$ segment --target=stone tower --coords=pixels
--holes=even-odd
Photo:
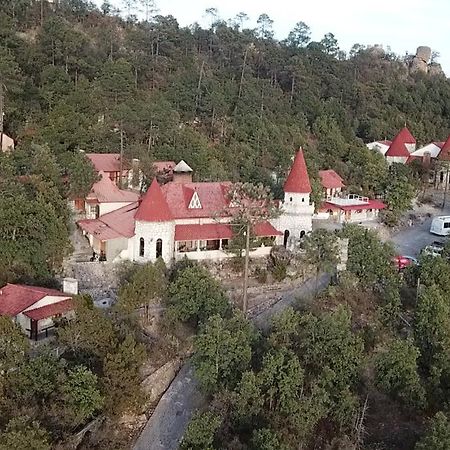
[[[284,184],[284,200],[281,206],[282,211],[280,216],[276,221],[276,226],[280,231],[284,233],[283,241],[283,245],[292,250],[298,242],[304,235],[312,230],[312,218],[314,211],[314,205],[310,202],[311,186],[302,149],[300,149],[295,156],[290,172]]]
[[[175,223],[165,198],[159,185],[155,178],[143,198],[135,214],[135,234],[133,240],[133,260],[141,262],[155,262],[158,257],[162,257],[167,266],[171,264],[174,254],[174,243]]]

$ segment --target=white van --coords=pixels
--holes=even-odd
[[[450,234],[450,216],[441,216],[433,218],[430,229],[430,232],[434,234],[442,236],[446,236]]]

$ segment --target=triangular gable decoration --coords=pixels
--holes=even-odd
[[[190,209],[201,209],[202,207],[198,194],[196,191],[194,191],[188,207]]]

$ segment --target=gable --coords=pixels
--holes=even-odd
[[[194,191],[188,206],[189,209],[201,209],[202,207],[197,191]]]

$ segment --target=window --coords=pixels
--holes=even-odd
[[[444,172],[440,172],[440,182],[441,184],[444,180]]]
[[[201,209],[202,207],[198,194],[195,190],[194,193],[190,201],[188,209]]]
[[[292,196],[291,198],[290,196],[290,202],[294,201],[293,200]]]
[[[302,198],[302,202],[305,202],[305,198],[303,196]]]
[[[450,228],[450,222],[444,222],[443,227],[445,229],[446,229]]]
[[[156,242],[156,258],[162,257],[162,239],[158,239]]]
[[[197,241],[181,241],[177,242],[177,248],[178,252],[182,253],[196,251],[197,249]]]
[[[301,230],[300,235],[300,239],[304,238],[304,237],[306,233],[304,230]]]
[[[209,250],[219,250],[220,248],[220,240],[207,240],[206,243],[206,249]]]
[[[289,230],[285,230],[284,235],[284,240],[283,244],[285,248],[287,245],[288,239],[290,234]]]
[[[144,257],[145,245],[144,240],[145,239],[141,237],[140,240],[139,251],[139,255],[140,257]]]

